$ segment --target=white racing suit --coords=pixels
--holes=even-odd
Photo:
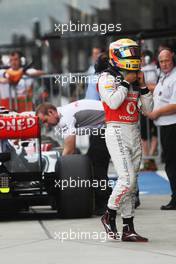
[[[118,176],[117,182],[108,201],[108,208],[115,210],[120,209],[122,218],[130,218],[134,216],[135,200],[135,196],[137,184],[137,174],[139,170],[142,155],[140,134],[138,126],[139,105],[142,112],[148,112],[152,111],[153,105],[152,93],[145,87],[142,89],[125,81],[117,82],[116,80],[120,77],[114,76],[109,72],[103,72],[99,79],[97,87],[101,97],[105,111],[105,115],[107,126],[105,134],[106,143],[113,163]]]

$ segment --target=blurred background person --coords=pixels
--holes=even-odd
[[[152,112],[148,114],[148,117],[154,120],[155,124],[160,127],[161,135],[161,144],[162,146],[166,173],[169,180],[172,194],[171,199],[167,205],[162,205],[160,209],[163,210],[176,210],[176,138],[175,140],[176,134],[176,70],[174,58],[174,54],[172,50],[167,48],[163,48],[165,49],[161,50],[158,57],[161,71],[160,79],[154,91],[154,108]]]
[[[157,129],[152,120],[149,119],[142,114],[141,113],[140,120],[141,135],[142,141],[142,145],[143,155],[147,157],[150,156],[154,156],[157,150],[157,146],[158,142],[157,137]],[[156,64],[153,61],[153,55],[151,51],[147,50],[142,53],[141,62],[142,68],[140,69],[144,72],[145,82],[149,90],[153,93],[154,90],[158,80],[158,73]],[[143,170],[153,170],[151,171],[157,170],[157,167],[154,159],[150,159],[146,158],[148,159],[144,159],[144,163]]]
[[[101,100],[100,99],[99,95],[96,89],[96,76],[97,78],[95,71],[95,67],[94,67],[97,60],[102,51],[99,47],[94,47],[92,50],[91,60],[91,64],[87,72],[87,73],[89,77],[88,81],[89,80],[86,92],[85,99]]]
[[[31,111],[33,108],[32,102],[33,92],[33,80],[32,78],[41,76],[41,75],[45,73],[41,70],[37,70],[33,68],[27,67],[22,65],[22,56],[21,52],[17,51],[14,51],[10,53],[9,57],[9,61],[10,67],[7,69],[1,69],[0,72],[0,105],[6,107],[6,108],[11,110],[15,110],[19,112],[27,111]],[[23,76],[30,77],[23,80]]]

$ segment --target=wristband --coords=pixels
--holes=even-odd
[[[148,93],[149,91],[150,90],[146,87],[140,87],[140,91],[141,95],[144,95]]]

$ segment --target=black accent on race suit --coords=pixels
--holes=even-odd
[[[121,77],[122,82],[124,78],[122,74],[118,71],[110,64],[109,63],[107,69],[104,70],[104,72],[108,72],[109,73],[116,78],[119,77]]]
[[[119,84],[121,85],[128,89],[129,91],[130,85],[130,84],[125,81],[123,81]]]
[[[136,81],[132,83],[133,91],[140,91],[140,86],[138,81]]]
[[[124,81],[124,77],[122,73],[121,73],[117,70],[110,64],[109,64],[107,69],[105,70],[104,71],[104,72],[108,72],[109,73],[113,76],[118,79],[122,79],[121,80],[120,84],[124,86],[129,89],[130,88],[126,82],[122,82]],[[142,90],[140,89],[138,81],[136,81],[132,83],[132,87],[133,91],[138,91]]]

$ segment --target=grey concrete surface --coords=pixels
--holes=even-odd
[[[21,214],[17,216],[9,216],[1,218],[0,223],[0,262],[8,264],[12,263],[39,264],[52,264],[59,263],[63,264],[76,263],[102,263],[118,263],[122,264],[131,263],[169,264],[176,263],[176,211],[159,211],[160,205],[168,202],[169,196],[141,196],[141,207],[136,210],[135,226],[137,232],[149,238],[149,243],[133,243],[108,240],[105,239],[104,232],[99,217],[94,217],[90,219],[76,219],[66,220],[58,219],[56,214],[45,208],[37,208],[30,213]],[[68,235],[67,239],[61,242],[61,234]],[[119,216],[118,226],[120,231],[122,227],[121,221]],[[75,239],[68,234],[74,233]],[[84,235],[86,231],[87,236]]]

